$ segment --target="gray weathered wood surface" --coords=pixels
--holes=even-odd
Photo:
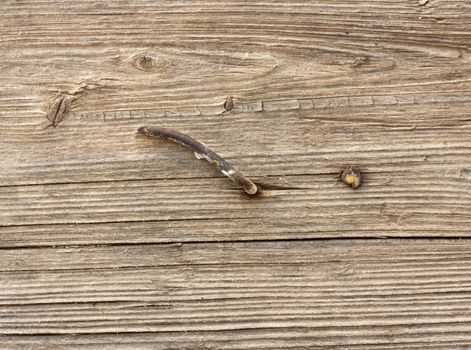
[[[0,2],[0,341],[1,349],[341,349],[471,349],[471,2],[467,0],[333,1],[288,2],[268,1],[8,1]],[[175,128],[198,138],[264,187],[263,196],[249,198],[218,172],[180,146],[135,135],[136,128],[146,124]],[[338,181],[342,166],[353,163],[362,169],[365,183],[356,192]],[[232,96],[234,108],[226,112],[224,102]]]

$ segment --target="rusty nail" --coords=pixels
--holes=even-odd
[[[244,190],[247,194],[252,195],[256,194],[258,190],[257,186],[242,173],[236,169],[216,153],[200,142],[188,135],[174,130],[159,127],[143,126],[138,129],[138,133],[149,136],[163,138],[182,145],[190,149],[194,152],[195,157],[199,159],[203,158],[218,169],[223,174],[232,180],[236,184]]]

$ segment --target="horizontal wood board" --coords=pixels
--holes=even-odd
[[[468,349],[471,345],[470,281],[471,193],[471,4],[468,0],[334,1],[91,1],[6,1],[0,3],[0,348],[7,349]],[[180,146],[135,135],[141,125],[163,126],[186,132],[211,147],[257,183],[263,193],[251,199],[217,171]],[[355,191],[338,180],[343,166],[358,165],[363,175],[363,185]]]

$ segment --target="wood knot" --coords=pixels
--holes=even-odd
[[[141,68],[145,70],[150,68],[154,66],[155,60],[151,57],[147,55],[144,55],[138,58],[137,63]]]
[[[148,53],[142,53],[135,55],[131,60],[133,66],[137,69],[144,71],[149,71],[157,68],[161,68],[162,66],[166,65],[166,62],[160,58]]]
[[[50,122],[50,126],[56,127],[65,117],[69,111],[71,104],[75,98],[70,95],[59,95],[53,100],[48,109],[45,116]]]
[[[224,103],[224,105],[223,106],[226,111],[231,111],[234,107],[233,99],[232,97],[228,97]]]

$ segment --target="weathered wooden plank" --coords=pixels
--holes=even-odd
[[[397,172],[411,169],[440,174],[443,167],[452,172],[469,172],[471,157],[469,150],[471,123],[469,112],[471,93],[461,102],[433,103],[422,102],[408,106],[394,105],[355,107],[334,107],[317,110],[279,111],[256,113],[233,113],[229,115],[174,117],[150,115],[124,115],[120,112],[117,118],[104,120],[93,114],[72,114],[56,128],[42,129],[41,122],[29,125],[7,125],[2,128],[0,146],[4,152],[0,161],[0,185],[82,182],[139,179],[205,177],[215,175],[205,166],[200,166],[189,153],[172,144],[136,137],[135,130],[143,124],[159,125],[178,129],[190,133],[232,161],[250,176],[271,176],[336,173],[347,162],[353,162],[377,172]]]
[[[15,149],[6,153],[0,164],[5,168],[0,174],[3,184],[0,205],[0,233],[2,246],[46,245],[141,242],[166,242],[292,238],[399,236],[466,236],[470,235],[471,147],[469,121],[459,112],[468,107],[469,102],[455,102],[454,109],[447,113],[448,104],[433,102],[433,110],[423,101],[405,109],[399,105],[361,108],[345,107],[325,108],[316,113],[311,110],[235,113],[223,116],[165,117],[126,117],[110,121],[86,120],[80,115],[72,115],[58,127],[29,136],[28,127],[5,127],[6,138],[15,143]],[[138,126],[146,123],[163,125],[189,132],[219,152],[248,175],[267,188],[263,197],[249,199],[207,164],[196,160],[191,153],[179,146],[163,141],[136,137],[134,133]],[[364,175],[364,185],[354,192],[337,181],[343,164],[360,165]],[[54,145],[42,150],[40,145],[45,142]],[[344,119],[349,112],[351,120]]]
[[[73,104],[74,110],[109,111],[222,105],[227,96],[233,96],[240,101],[286,100],[329,95],[389,93],[448,88],[469,82],[471,63],[469,48],[471,33],[469,25],[469,3],[457,0],[431,1],[421,7],[418,1],[358,1],[347,3],[336,1],[293,1],[288,4],[269,1],[238,2],[202,1],[167,2],[146,0],[131,3],[120,1],[105,5],[94,1],[3,1],[0,32],[2,49],[2,73],[0,77],[0,109],[6,117],[13,115],[37,116],[57,94],[68,92],[77,97]]]
[[[26,1],[2,1],[0,15],[0,248],[0,265],[0,342],[5,349],[181,349],[299,348],[442,349],[471,347],[470,241],[378,240],[303,241],[323,237],[470,237],[471,145],[471,73],[469,3],[457,0],[431,1],[278,2],[268,1],[116,1],[103,4],[95,1]],[[198,137],[266,187],[265,197],[249,199],[205,164],[199,163],[187,152],[171,144],[134,137],[134,130],[144,123],[174,127]],[[359,164],[365,175],[364,185],[356,192],[337,182],[342,165]],[[225,111],[224,101],[233,96],[232,111]],[[157,242],[203,242],[171,245],[153,245]],[[257,242],[283,239],[297,242]],[[239,240],[251,243],[213,243]]]
[[[469,56],[470,31],[466,3],[455,1],[421,4],[406,1],[341,3],[329,2],[279,4],[267,2],[231,3],[223,6],[218,2],[180,2],[169,4],[144,0],[132,5],[121,3],[102,5],[89,1],[2,3],[2,74],[0,78],[1,135],[0,184],[3,188],[0,206],[0,233],[3,246],[43,245],[71,243],[76,244],[143,242],[170,242],[221,239],[261,239],[354,236],[469,236],[470,145],[471,63]],[[173,145],[134,138],[134,130],[145,122],[179,128],[201,139],[257,180],[269,184],[268,197],[253,201],[240,198],[228,182],[218,179],[212,169],[195,161],[190,154]],[[350,192],[336,182],[341,166],[350,163],[358,164],[365,172],[365,185],[359,192]],[[225,113],[223,105],[229,95],[235,97],[232,111]],[[59,127],[43,128],[51,123]]]
[[[77,244],[98,242],[109,243],[130,242],[171,242],[217,240],[291,239],[329,237],[370,237],[425,236],[458,237],[470,235],[471,187],[467,179],[442,179],[439,183],[434,176],[421,173],[408,172],[404,174],[367,174],[368,181],[357,192],[340,183],[335,175],[285,177],[285,182],[275,181],[283,187],[266,190],[262,197],[251,198],[243,194],[226,178],[156,180],[7,187],[2,190],[0,217],[4,227],[0,228],[2,246]]]
[[[32,346],[36,349],[45,350],[49,349],[51,344],[64,349],[82,349],[127,350],[131,348],[138,350],[149,350],[176,349],[175,343],[178,349],[264,349],[272,350],[293,349],[312,349],[317,350],[346,348],[356,350],[370,349],[379,350],[416,349],[421,350],[425,348],[434,350],[467,349],[470,343],[465,337],[460,337],[458,333],[453,334],[454,339],[441,341],[429,342],[437,337],[430,338],[425,335],[420,339],[413,341],[406,340],[393,342],[386,337],[367,343],[362,344],[350,342],[348,346],[342,345],[346,342],[336,338],[329,342],[329,345],[314,345],[328,343],[314,336],[310,337],[303,333],[303,337],[298,336],[302,329],[294,331],[287,329],[283,332],[283,339],[278,338],[274,341],[274,335],[271,329],[258,329],[257,334],[259,339],[254,343],[252,332],[247,330],[241,331],[224,331],[200,333],[188,332],[183,333],[161,332],[157,333],[101,334],[64,336],[60,335],[48,336],[32,336],[10,337],[6,336],[2,338],[9,350],[24,349],[25,346]],[[353,334],[350,338],[354,338]]]
[[[64,348],[92,349],[105,343],[105,347],[146,349],[183,348],[265,348],[269,349],[330,346],[336,348],[434,348],[471,345],[471,275],[470,271],[471,241],[413,240],[335,240],[325,241],[227,243],[66,248],[3,250],[0,277],[0,301],[2,312],[0,331],[3,347],[33,346],[37,348],[60,345]]]

